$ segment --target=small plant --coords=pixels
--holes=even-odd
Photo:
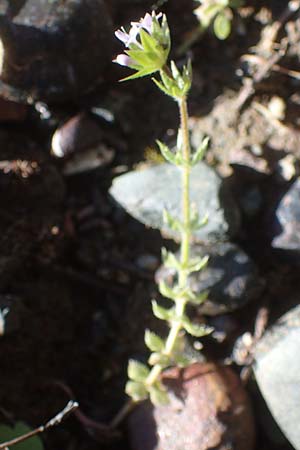
[[[168,322],[170,327],[169,334],[165,340],[153,332],[146,329],[145,336],[145,343],[152,353],[148,361],[149,366],[134,360],[129,360],[128,371],[129,380],[126,386],[126,393],[132,398],[133,402],[138,402],[149,397],[154,404],[168,402],[168,395],[163,385],[160,381],[160,375],[165,368],[172,366],[184,367],[191,362],[183,354],[185,332],[197,337],[201,337],[211,332],[209,326],[193,324],[186,314],[186,307],[188,303],[198,305],[205,301],[207,293],[196,295],[189,287],[188,278],[191,273],[203,269],[207,263],[208,258],[192,258],[190,254],[191,233],[206,224],[206,218],[201,220],[190,204],[190,170],[203,158],[209,139],[205,139],[195,153],[191,153],[188,126],[187,96],[191,86],[192,76],[191,63],[187,63],[180,71],[173,60],[168,66],[168,58],[171,46],[169,29],[166,16],[161,13],[151,15],[147,13],[139,22],[133,22],[131,28],[128,33],[123,29],[116,31],[116,37],[124,43],[126,48],[125,53],[117,56],[115,62],[136,70],[133,74],[123,80],[129,80],[157,73],[160,78],[151,78],[157,87],[178,103],[180,116],[180,125],[177,142],[177,149],[174,153],[164,143],[157,141],[158,146],[162,155],[168,162],[177,166],[181,169],[182,176],[181,180],[182,190],[182,217],[172,217],[168,211],[164,211],[164,219],[168,226],[180,234],[181,240],[180,257],[162,248],[163,264],[167,267],[175,269],[177,273],[177,283],[171,287],[164,282],[159,283],[159,290],[162,295],[173,302],[173,307],[168,309],[160,305],[153,299],[152,304],[153,313],[157,318]]]
[[[195,9],[194,12],[198,19],[200,23],[202,29],[205,30],[212,25],[215,34],[217,38],[221,40],[225,40],[229,36],[231,32],[231,24],[233,15],[232,10],[236,9],[244,4],[243,0],[197,0],[201,5]]]

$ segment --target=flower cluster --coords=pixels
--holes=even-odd
[[[170,49],[170,35],[168,26],[166,16],[161,13],[157,14],[153,13],[151,16],[148,12],[139,22],[132,22],[131,27],[128,33],[122,28],[115,32],[116,37],[124,44],[127,49],[124,54],[118,55],[114,61],[119,64],[137,70],[134,74],[124,79],[126,80],[143,77],[161,70],[167,61]]]

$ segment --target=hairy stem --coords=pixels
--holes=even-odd
[[[181,233],[181,242],[180,257],[181,267],[178,273],[178,287],[183,289],[186,285],[188,276],[187,265],[189,260],[190,246],[190,188],[190,148],[188,128],[188,115],[186,97],[178,99],[180,115],[180,126],[182,137],[182,155],[185,163],[182,168],[182,196],[181,200],[182,208],[182,221],[184,225],[183,230]],[[167,356],[171,356],[174,350],[178,336],[182,328],[182,319],[184,315],[187,300],[179,297],[175,302],[176,319],[172,320],[170,330],[165,345],[163,354]],[[149,386],[153,385],[157,380],[163,369],[161,365],[158,364],[153,366],[153,367],[145,383]]]

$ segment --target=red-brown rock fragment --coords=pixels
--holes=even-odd
[[[252,411],[248,397],[237,376],[230,368],[210,363],[201,364],[197,363],[183,370],[175,368],[164,372],[163,381],[170,393],[170,404],[162,406],[153,407],[149,402],[145,402],[136,408],[129,418],[129,434],[132,450],[253,450],[255,433]]]

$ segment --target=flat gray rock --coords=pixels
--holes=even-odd
[[[264,286],[264,282],[258,275],[257,269],[254,263],[244,251],[236,245],[231,243],[218,243],[210,246],[198,245],[193,245],[191,251],[191,255],[200,257],[209,256],[209,260],[207,266],[201,271],[192,273],[189,278],[189,283],[192,289],[197,294],[201,294],[204,290],[209,292],[207,300],[198,308],[204,314],[213,316],[226,313],[244,306],[250,301],[257,298],[261,293]],[[175,280],[175,271],[171,269],[162,266],[155,274],[156,282],[163,280],[170,285],[174,284]]]
[[[181,216],[181,170],[177,167],[166,163],[138,171],[130,172],[114,179],[110,192],[113,198],[124,207],[127,212],[144,224],[153,228],[160,229],[163,235],[178,240],[179,235],[167,227],[163,222],[163,210],[165,209],[176,218]],[[194,239],[199,242],[215,242],[221,240],[226,240],[237,233],[240,223],[239,212],[230,192],[216,172],[204,163],[200,163],[191,170],[191,201],[195,206],[201,219],[208,214],[208,224],[194,233]]]
[[[283,316],[265,335],[259,343],[257,347],[255,356],[256,360],[256,365],[254,369],[257,382],[267,404],[275,420],[287,438],[296,450],[300,450],[300,360],[299,356],[300,340],[300,304]]]

